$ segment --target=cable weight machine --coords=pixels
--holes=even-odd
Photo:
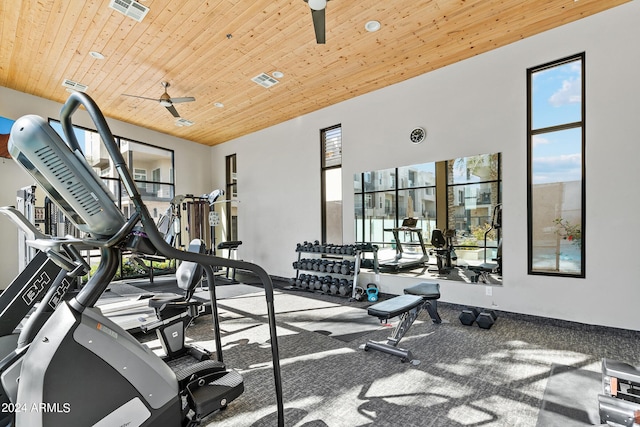
[[[219,216],[214,207],[218,198],[225,195],[224,189],[215,189],[211,193],[200,196],[195,196],[190,194],[185,195],[182,201],[182,210],[186,212],[186,230],[188,234],[188,241],[195,239],[201,239],[205,244],[206,248],[206,253],[216,255],[216,243],[215,228],[219,223]]]

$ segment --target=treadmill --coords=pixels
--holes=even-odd
[[[429,257],[424,242],[421,228],[416,227],[418,218],[412,217],[404,218],[400,227],[384,229],[385,232],[392,232],[393,234],[396,246],[396,254],[393,259],[379,262],[379,268],[384,271],[398,271],[406,269],[412,269],[418,267],[426,267]],[[399,236],[401,232],[415,234],[417,238],[417,242],[413,239],[409,242],[402,242]],[[409,246],[418,246],[422,252],[414,251],[408,251],[404,249]]]

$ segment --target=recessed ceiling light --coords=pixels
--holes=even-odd
[[[365,25],[365,29],[369,32],[373,32],[378,31],[381,27],[381,25],[379,21],[371,20],[373,21],[368,21]]]
[[[224,104],[220,102],[216,102],[215,101],[214,106],[218,108],[223,108],[224,106]]]
[[[277,78],[281,78],[285,76],[284,75],[282,72],[278,71],[275,71],[272,73],[273,77]]]
[[[105,59],[104,55],[99,52],[96,51],[92,51],[88,53],[90,56],[96,59],[101,59],[99,60]]]

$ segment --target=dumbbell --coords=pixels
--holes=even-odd
[[[480,313],[480,310],[476,308],[467,308],[463,310],[459,316],[459,319],[463,325],[467,326],[471,326],[476,320]]]
[[[336,295],[338,294],[339,286],[339,281],[337,278],[333,278],[331,281],[330,287],[329,288],[329,292],[334,295]]]
[[[305,289],[306,288],[308,283],[306,274],[300,274],[296,282],[299,288]]]
[[[338,292],[340,296],[345,296],[350,293],[351,289],[351,286],[349,286],[349,281],[346,279],[340,279],[339,284]]]
[[[345,275],[349,274],[351,269],[349,260],[344,260],[341,265],[341,268],[340,273],[344,275]]]
[[[480,312],[476,319],[476,322],[480,328],[485,329],[490,329],[497,320],[497,314],[492,310],[484,310]]]
[[[324,294],[329,293],[331,280],[332,279],[331,276],[326,276],[322,279],[321,290]]]

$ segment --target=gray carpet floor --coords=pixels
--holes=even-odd
[[[439,303],[443,324],[433,324],[425,311],[401,342],[400,347],[410,349],[421,362],[418,366],[400,362],[398,358],[375,351],[364,352],[358,347],[369,339],[383,341],[391,332],[391,327],[382,325],[366,313],[367,302],[349,302],[344,298],[281,290],[276,291],[275,301],[284,395],[286,426],[516,426],[589,425],[585,410],[597,407],[597,389],[582,391],[580,381],[567,380],[551,387],[554,367],[561,365],[572,371],[578,370],[591,378],[599,378],[601,358],[607,357],[640,364],[640,332],[597,327],[501,312],[496,323],[490,330],[464,326],[457,320],[461,307]],[[218,290],[224,362],[244,376],[246,391],[225,410],[206,418],[205,426],[276,426],[274,387],[264,294],[261,288],[244,285],[223,285]],[[187,333],[188,339],[210,350],[215,349],[211,327],[211,316],[197,318]],[[565,394],[575,399],[563,400]]]

